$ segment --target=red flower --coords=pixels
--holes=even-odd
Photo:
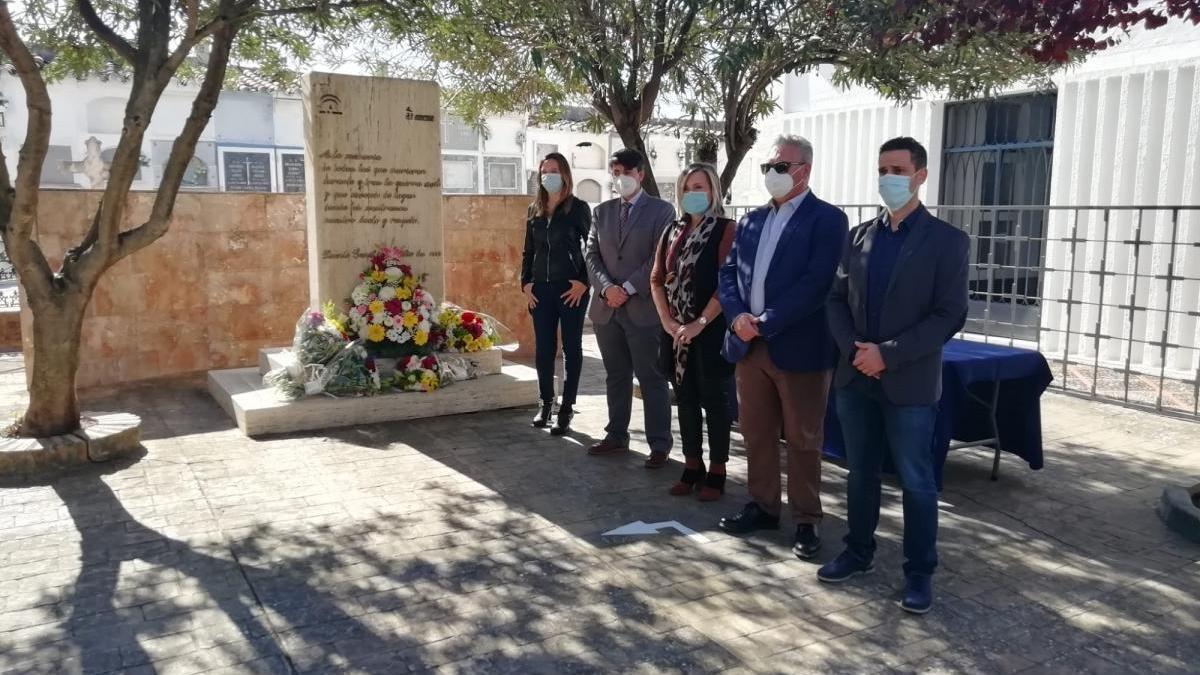
[[[463,312],[461,316],[462,322],[465,324],[470,324],[476,322],[478,318],[473,312]]]
[[[476,323],[466,326],[467,331],[476,339],[480,338],[483,334],[484,330],[481,324]]]
[[[398,299],[393,299],[386,302],[385,305],[386,310],[390,315],[397,316],[403,314],[403,309],[402,302]]]
[[[412,270],[411,266],[407,265],[400,265],[400,269],[403,275],[408,276],[412,276]]]
[[[436,357],[432,356],[426,356],[421,363],[423,369],[430,370],[435,370],[437,366],[437,361]]]

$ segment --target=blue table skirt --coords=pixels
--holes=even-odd
[[[1000,382],[996,417],[1001,449],[1021,457],[1034,471],[1043,467],[1040,413],[1040,397],[1053,378],[1045,358],[1037,351],[952,339],[943,351],[943,390],[939,406],[935,435],[931,442],[937,485],[941,488],[943,468],[952,440],[973,441],[993,437],[987,406],[970,395],[990,403],[994,383]],[[831,390],[826,412],[823,452],[828,458],[845,459],[844,441]],[[730,400],[735,420],[737,416],[736,385]],[[884,470],[893,471],[889,460]]]

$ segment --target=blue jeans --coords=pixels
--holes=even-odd
[[[937,564],[936,542],[938,514],[938,492],[935,481],[931,448],[937,411],[934,406],[900,406],[889,403],[878,381],[857,378],[836,392],[837,410],[844,436],[849,473],[847,482],[848,520],[849,531],[845,539],[848,550],[863,564],[872,561],[876,546],[874,535],[879,519],[881,492],[880,476],[886,454],[890,453],[903,490],[903,501],[905,574],[932,574]]]
[[[539,384],[539,397],[544,402],[552,402],[555,397],[555,371],[559,334],[561,328],[562,343],[565,371],[565,381],[562,388],[561,405],[575,405],[583,364],[582,336],[589,296],[586,291],[577,307],[569,307],[561,297],[570,287],[570,281],[554,282],[534,282],[532,291],[538,302],[530,311],[535,335],[535,362]]]

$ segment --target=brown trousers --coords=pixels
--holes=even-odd
[[[757,339],[745,358],[737,364],[735,377],[739,402],[740,430],[745,442],[748,464],[748,487],[751,498],[768,513],[779,515],[782,509],[779,439],[782,433],[787,445],[788,500],[795,524],[816,524],[823,516],[820,496],[823,426],[832,371],[790,372],[781,370],[772,362],[765,342]]]

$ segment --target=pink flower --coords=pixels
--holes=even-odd
[[[363,304],[357,306],[358,313],[363,316],[367,316],[369,313],[369,309],[367,304]]]

